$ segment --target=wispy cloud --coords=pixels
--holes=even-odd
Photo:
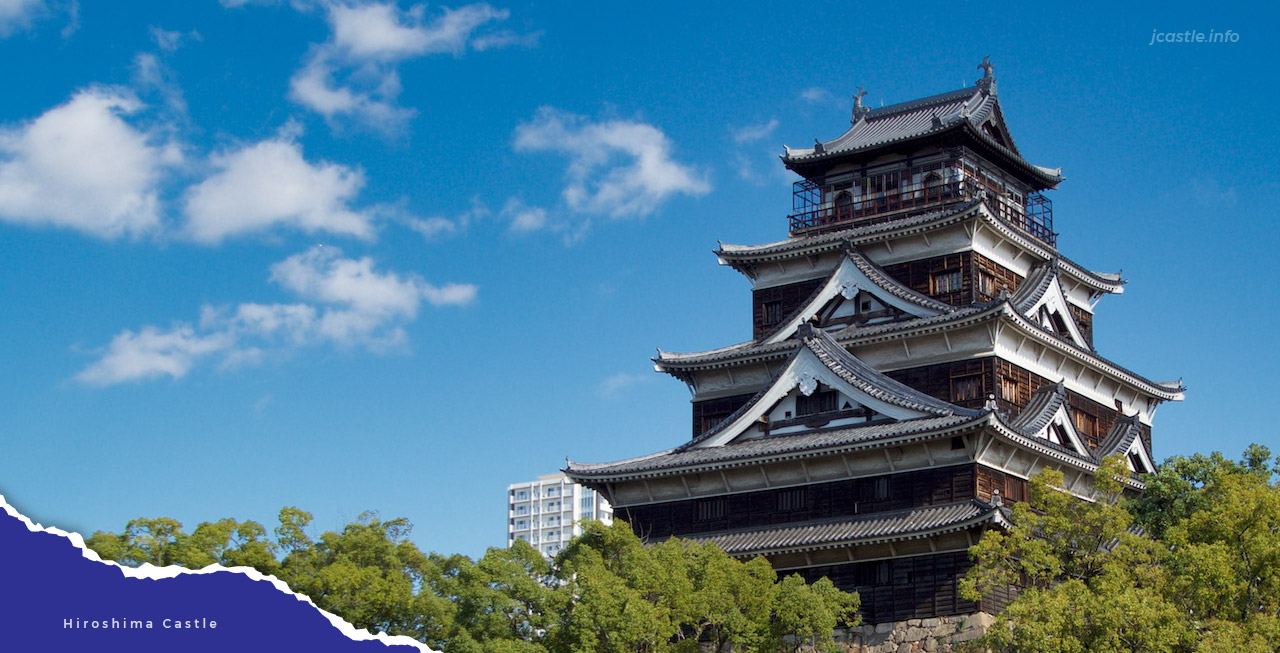
[[[0,220],[26,224],[68,228],[103,238],[141,235],[156,230],[160,224],[159,186],[164,168],[182,161],[180,148],[165,142],[125,121],[144,107],[130,90],[111,87],[97,87],[78,92],[66,103],[50,110],[25,125],[0,131]]]
[[[812,86],[801,91],[799,95],[800,99],[809,103],[820,104],[834,101],[835,97],[831,91],[825,88],[816,86]]]
[[[544,106],[532,120],[517,127],[515,134],[515,150],[530,152],[548,151],[568,155],[569,164],[566,170],[567,183],[560,196],[570,210],[585,214],[621,218],[645,216],[653,212],[666,200],[675,195],[702,196],[712,189],[704,172],[672,159],[672,143],[661,130],[647,123],[627,120],[609,120],[594,122],[584,117]]]
[[[1192,196],[1195,202],[1204,208],[1234,208],[1238,202],[1237,192],[1235,186],[1225,186],[1218,179],[1210,177],[1196,177],[1191,184]]]
[[[614,399],[618,397],[629,388],[652,380],[651,375],[643,375],[624,372],[619,372],[605,379],[599,383],[596,389],[597,396],[604,399]]]
[[[285,304],[242,303],[233,307],[203,306],[198,324],[178,323],[166,329],[152,326],[122,331],[105,347],[98,359],[76,375],[75,380],[95,387],[163,378],[182,379],[200,362],[211,361],[224,368],[256,364],[270,356],[305,346],[329,343],[344,347],[362,347],[371,351],[385,351],[406,342],[405,325],[415,319],[423,303],[438,307],[470,305],[476,298],[477,286],[463,283],[432,284],[418,277],[377,270],[371,258],[346,258],[336,248],[317,246],[272,265],[270,280],[298,297],[301,302]]]
[[[768,137],[775,131],[779,124],[778,119],[770,119],[768,122],[740,127],[729,127],[730,133],[735,143],[742,144],[754,142],[762,140]]]
[[[46,10],[46,6],[44,0],[0,0],[0,37],[4,37],[29,27],[32,21]]]
[[[352,117],[369,127],[390,132],[398,131],[415,112],[398,104],[401,85],[397,66],[402,61],[417,57],[440,54],[462,55],[467,49],[484,50],[510,46],[530,47],[536,44],[538,35],[505,31],[488,34],[476,34],[486,25],[507,20],[510,11],[482,3],[469,4],[428,17],[425,5],[417,5],[403,11],[393,2],[331,2],[323,5],[331,31],[330,39],[313,47],[304,65],[291,79],[290,98],[332,121],[340,117]]]

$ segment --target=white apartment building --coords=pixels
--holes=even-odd
[[[594,490],[575,484],[562,473],[541,475],[534,481],[508,485],[508,547],[517,539],[525,540],[549,559],[559,552],[570,539],[582,532],[579,522],[584,519],[593,519],[611,524],[613,513],[611,506]]]

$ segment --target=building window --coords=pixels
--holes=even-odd
[[[980,375],[970,375],[951,379],[951,391],[952,401],[956,402],[977,400],[982,398],[982,376]]]
[[[851,194],[847,191],[842,191],[835,197],[835,219],[839,222],[853,218],[853,203]]]
[[[1083,436],[1092,438],[1097,437],[1098,422],[1097,417],[1079,410],[1073,410],[1073,414],[1076,430]]]
[[[782,301],[771,301],[762,304],[762,323],[765,325],[774,325],[778,323],[782,320]]]
[[[801,510],[806,507],[806,488],[794,488],[792,489],[784,489],[776,491],[776,510],[779,512],[789,512]]]
[[[1069,441],[1069,438],[1063,426],[1055,423],[1050,426],[1048,435],[1050,441],[1060,445],[1066,446]]]
[[[581,507],[582,511],[587,512],[592,510],[594,502],[593,496],[588,495],[581,498]]]
[[[519,505],[521,506],[516,506],[515,511],[516,515],[523,515],[528,513],[528,507],[523,505]]]
[[[962,288],[962,274],[960,270],[955,270],[930,274],[930,284],[931,294],[935,295],[955,292],[959,292]]]
[[[1019,390],[1019,385],[1016,380],[1002,376],[1000,383],[1000,398],[1004,401],[1016,404],[1018,402]]]
[[[1001,285],[996,278],[981,271],[978,275],[978,280],[979,292],[983,295],[990,298],[995,298],[999,293]]]
[[[889,477],[880,477],[875,479],[873,487],[873,495],[875,500],[883,500],[889,498]]]
[[[726,502],[724,497],[712,497],[714,498],[702,499],[697,502],[697,521],[703,521],[722,519],[725,515],[725,506]]]
[[[796,416],[803,416],[836,411],[838,402],[838,393],[833,390],[815,392],[808,396],[800,395],[796,396]]]

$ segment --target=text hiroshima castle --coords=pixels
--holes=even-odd
[[[1024,159],[1004,121],[990,64],[983,60],[983,77],[972,87],[871,110],[856,96],[849,130],[807,149],[786,148],[782,163],[804,178],[796,183],[788,239],[763,245],[721,245],[718,259],[752,281],[753,340],[696,354],[659,351],[655,368],[687,383],[692,392],[692,437],[665,451],[601,465],[569,462],[566,472],[574,481],[600,491],[641,536],[653,541],[672,536],[711,540],[736,557],[766,556],[780,572],[831,578],[839,588],[859,591],[866,623],[998,610],[1007,596],[972,603],[959,598],[956,585],[969,564],[966,550],[985,529],[1005,524],[1005,502],[1023,500],[1028,478],[1044,468],[1061,469],[1069,490],[1086,499],[1101,458],[1118,452],[1130,461],[1129,489],[1142,491],[1141,474],[1152,472],[1151,424],[1158,405],[1183,399],[1182,383],[1149,380],[1094,351],[1092,335],[1095,307],[1103,296],[1123,292],[1120,275],[1087,270],[1057,251],[1051,203],[1043,193],[1064,181],[1060,169],[1037,166]]]

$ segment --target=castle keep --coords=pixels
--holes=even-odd
[[[688,384],[693,394],[690,434],[673,437],[674,449],[604,464],[568,463],[569,478],[604,493],[620,518],[649,540],[678,536],[713,541],[735,557],[766,556],[780,572],[830,578],[838,587],[860,592],[865,623],[879,623],[998,610],[1007,596],[972,603],[959,598],[956,584],[969,565],[966,551],[985,529],[1003,525],[1007,502],[1024,500],[1027,479],[1045,467],[1063,470],[1069,491],[1089,499],[1090,479],[1104,456],[1119,453],[1129,460],[1131,491],[1142,490],[1141,474],[1152,472],[1152,419],[1161,402],[1182,400],[1182,383],[1152,381],[1102,356],[1093,346],[1094,311],[1102,297],[1123,292],[1120,275],[1087,270],[1058,251],[1049,191],[1064,180],[1060,169],[1037,166],[1024,158],[1005,123],[990,63],[974,86],[872,110],[855,95],[850,128],[838,137],[803,149],[787,148],[781,162],[804,179],[795,183],[788,239],[761,245],[722,245],[716,255],[752,283],[752,340],[701,353],[658,353],[656,368]]]

